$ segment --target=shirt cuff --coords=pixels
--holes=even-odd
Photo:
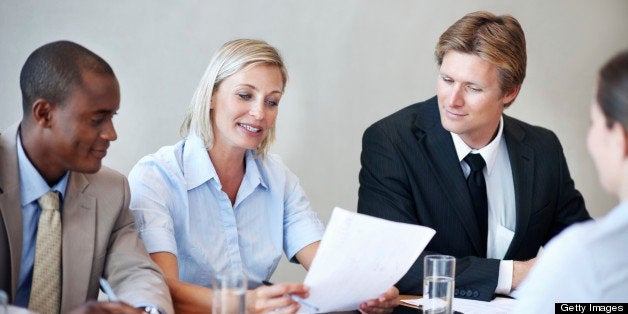
[[[140,237],[146,249],[149,254],[159,252],[167,252],[171,253],[176,256],[178,256],[177,246],[173,234],[170,229],[164,228],[147,228],[139,231]]]
[[[498,294],[508,295],[510,293],[512,285],[513,265],[513,260],[503,260],[500,261],[498,281],[495,293]]]

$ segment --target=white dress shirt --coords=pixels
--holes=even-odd
[[[500,121],[498,132],[495,138],[486,146],[478,150],[471,149],[457,134],[450,132],[465,178],[470,174],[470,166],[462,160],[471,152],[480,154],[486,162],[486,166],[483,170],[486,183],[488,208],[487,258],[503,259],[512,241],[516,224],[516,210],[514,184],[506,143],[503,137],[503,116]],[[510,293],[512,284],[513,260],[501,260],[498,281],[495,293],[506,294]]]

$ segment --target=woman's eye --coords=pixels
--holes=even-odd
[[[473,92],[481,92],[482,90],[482,89],[470,86],[468,86],[468,89]]]
[[[239,93],[238,95],[241,99],[246,100],[247,100],[251,99],[251,95],[244,93]]]
[[[452,83],[453,81],[451,78],[447,77],[442,77],[442,80],[447,83]]]
[[[267,104],[271,106],[277,106],[278,104],[278,102],[271,100],[267,100],[265,101],[266,103]]]

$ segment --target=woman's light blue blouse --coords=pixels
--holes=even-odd
[[[242,271],[248,276],[250,288],[254,288],[263,280],[268,280],[276,268],[283,252],[294,263],[296,253],[306,246],[321,239],[325,228],[314,211],[297,178],[283,163],[278,155],[268,154],[264,160],[254,156],[254,151],[247,151],[245,156],[246,170],[233,207],[228,197],[221,189],[221,184],[202,140],[193,134],[173,146],[167,146],[141,159],[130,172],[129,179],[132,194],[130,207],[136,219],[136,225],[149,253],[170,252],[178,258],[180,280],[194,284],[210,287],[214,273],[227,270]]]

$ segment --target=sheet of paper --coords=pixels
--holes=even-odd
[[[466,314],[505,314],[512,313],[515,307],[516,301],[515,299],[500,297],[498,297],[489,302],[456,298],[453,299],[452,304],[453,310]],[[410,299],[408,300],[400,300],[402,302],[417,306],[422,306],[425,299]]]
[[[320,246],[304,281],[311,289],[307,301],[319,308],[320,312],[356,310],[362,302],[379,297],[405,274],[421,253],[436,232],[432,229],[416,225],[399,223],[352,212],[336,207],[333,211]]]
[[[25,308],[18,307],[13,305],[8,305],[7,308],[7,314],[36,314],[35,312],[31,312],[31,311]]]

